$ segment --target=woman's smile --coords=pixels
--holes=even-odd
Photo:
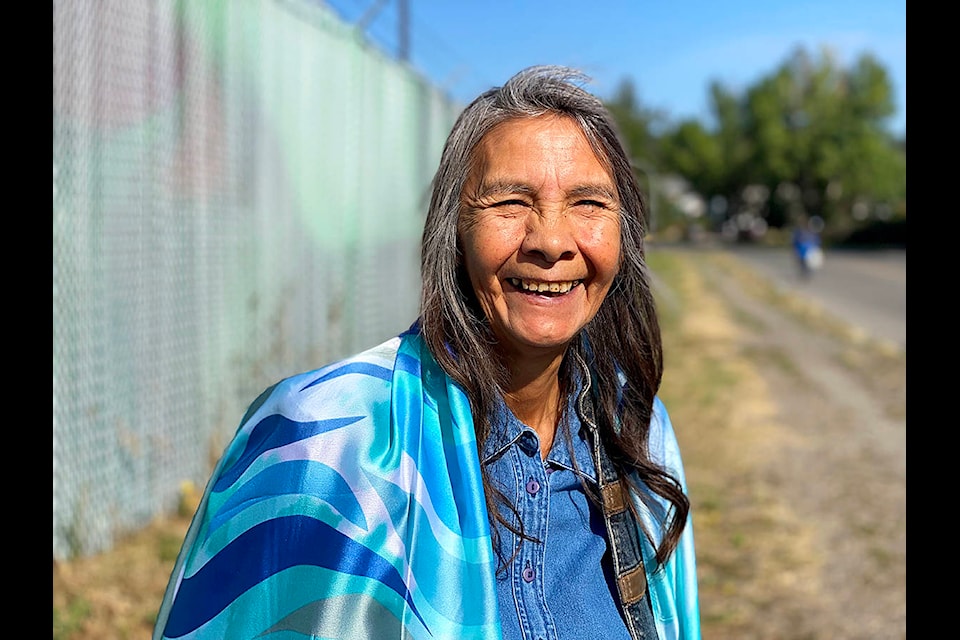
[[[508,278],[508,282],[517,289],[530,293],[547,294],[548,296],[565,294],[571,291],[572,288],[580,284],[580,280],[557,282],[548,282],[516,278]]]

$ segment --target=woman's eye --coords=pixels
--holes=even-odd
[[[503,207],[522,206],[526,206],[527,203],[519,199],[510,199],[497,202],[492,206],[496,207]]]
[[[583,209],[591,211],[603,209],[607,209],[605,203],[599,201],[593,200],[582,200],[576,202],[575,206]]]

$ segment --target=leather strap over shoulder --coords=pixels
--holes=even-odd
[[[631,605],[642,600],[646,592],[647,582],[645,570],[641,560],[631,569],[624,572],[617,577],[618,586],[623,606]],[[622,518],[615,518],[628,509],[627,500],[629,496],[627,488],[622,479],[604,485],[601,490],[604,514],[609,523],[613,517],[622,523]]]
[[[606,515],[611,516],[622,512],[627,509],[627,494],[621,480],[618,480],[607,484],[601,488],[603,507]]]
[[[624,605],[630,605],[640,601],[645,596],[647,585],[646,573],[642,563],[634,569],[618,577],[618,585],[622,600]]]

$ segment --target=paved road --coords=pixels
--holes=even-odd
[[[874,338],[891,342],[905,351],[906,345],[906,250],[857,251],[853,250],[827,250],[822,268],[807,281],[799,277],[792,252],[788,249],[731,245],[730,249],[742,260],[758,269],[785,291],[807,297],[838,318],[859,327]]]

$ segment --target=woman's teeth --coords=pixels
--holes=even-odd
[[[561,282],[544,282],[529,280],[522,280],[518,278],[508,278],[509,282],[514,286],[525,291],[540,293],[566,293],[581,282],[580,280]]]

